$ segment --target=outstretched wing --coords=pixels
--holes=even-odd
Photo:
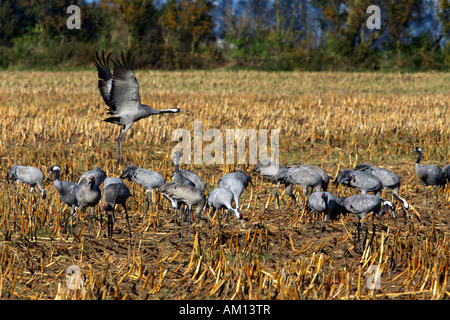
[[[113,114],[116,115],[128,111],[136,111],[141,105],[139,93],[139,86],[133,70],[134,68],[134,60],[130,50],[126,57],[121,52],[121,61],[117,58],[113,59],[114,68],[114,72],[111,91],[110,95],[109,114]]]
[[[93,55],[91,58],[95,64],[98,71],[98,85],[99,89],[104,101],[105,101],[106,105],[111,106],[111,101],[110,96],[112,85],[113,79],[113,75],[110,70],[109,65],[109,59],[111,54],[108,54],[106,58],[103,50],[101,57],[99,55],[97,51],[96,55],[96,59]]]

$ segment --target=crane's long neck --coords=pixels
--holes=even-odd
[[[96,190],[95,189],[95,180],[91,180],[89,183],[89,189],[92,191]]]
[[[174,171],[178,173],[179,173],[180,161],[181,161],[180,156],[181,155],[177,152],[175,155],[175,167]]]
[[[201,216],[201,212],[203,209],[205,205],[206,201],[206,199],[202,199],[197,205],[196,213],[196,217],[200,219],[205,221],[207,220],[206,218],[202,218]]]
[[[415,165],[416,172],[420,169],[421,165],[420,167],[421,156],[422,158],[422,152],[418,152],[418,154]]]
[[[62,184],[60,180],[60,171],[55,171],[53,182],[54,187],[59,191],[62,187]]]
[[[171,108],[162,110],[156,109],[153,108],[147,105],[142,105],[143,108],[145,108],[145,115],[148,116],[157,114],[174,113],[178,113],[181,111],[177,108]]]
[[[418,155],[416,160],[416,164],[420,164],[421,159],[422,155],[422,152],[418,152]]]

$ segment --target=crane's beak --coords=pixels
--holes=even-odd
[[[186,111],[182,110],[181,111],[180,109],[180,113],[190,114]]]

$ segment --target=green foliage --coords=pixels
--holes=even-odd
[[[100,0],[88,3],[82,0],[5,0],[0,2],[0,68],[47,68],[92,68],[91,55],[102,50],[115,53],[130,49],[136,52],[137,64],[139,68],[172,69],[231,67],[270,70],[386,70],[448,70],[450,59],[448,50],[450,6],[449,1],[441,0],[435,6],[435,18],[441,25],[447,45],[442,48],[438,45],[433,31],[411,36],[412,21],[420,21],[425,5],[424,0],[391,0],[387,1],[351,0],[276,0],[269,2],[258,0],[239,1],[242,10],[232,10],[231,0],[170,0],[162,2],[158,0]],[[368,30],[365,23],[367,19],[366,9],[369,4],[377,4],[382,8],[383,21],[381,30]],[[66,8],[73,3],[81,7],[81,29],[68,30],[66,23],[68,16]],[[225,40],[222,46],[216,44],[217,36]],[[220,24],[220,32],[215,28]]]

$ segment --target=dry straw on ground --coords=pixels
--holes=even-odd
[[[128,163],[158,171],[169,178],[173,168],[169,152],[176,143],[170,140],[175,128],[193,129],[193,121],[202,121],[203,129],[280,129],[280,153],[283,164],[299,162],[320,165],[333,178],[339,170],[361,163],[380,165],[397,172],[402,180],[401,195],[410,202],[412,218],[405,218],[398,208],[396,217],[368,218],[365,249],[360,252],[355,244],[355,218],[347,216],[328,223],[324,235],[320,237],[320,223],[314,222],[299,208],[293,208],[283,192],[281,211],[274,210],[272,196],[275,187],[251,172],[252,165],[187,165],[203,176],[210,191],[223,173],[240,168],[253,176],[253,184],[242,196],[242,210],[245,217],[245,230],[231,218],[231,230],[214,225],[210,234],[203,223],[196,224],[191,242],[172,236],[173,214],[167,202],[155,192],[155,211],[143,215],[144,190],[129,182],[133,198],[128,202],[133,238],[129,240],[124,215],[119,211],[113,240],[106,239],[106,226],[95,220],[92,235],[88,236],[88,217],[82,217],[79,236],[68,238],[64,219],[71,210],[61,202],[50,182],[45,185],[49,197],[44,201],[35,192],[31,207],[26,207],[27,187],[17,187],[21,198],[17,203],[14,191],[4,179],[0,185],[0,299],[413,299],[449,299],[449,188],[440,190],[440,208],[430,196],[428,215],[424,215],[424,188],[414,173],[414,147],[421,146],[425,152],[422,162],[444,165],[450,162],[449,137],[449,74],[302,73],[226,72],[194,71],[190,72],[137,72],[143,101],[162,109],[175,106],[188,111],[190,115],[160,116],[138,122],[126,136],[124,143],[125,164],[116,163],[118,127],[101,121],[105,116],[105,107],[96,87],[96,72],[0,72],[0,111],[3,116],[0,132],[1,171],[6,175],[7,168],[15,163],[40,167],[46,175],[53,164],[62,167],[61,179],[76,182],[84,171],[100,165],[110,176],[118,176]],[[66,268],[72,265],[80,266],[84,281],[81,289],[69,290],[66,285]],[[367,283],[372,265],[380,269],[380,288],[371,290]],[[337,195],[349,195],[355,191],[331,186],[330,191]]]

